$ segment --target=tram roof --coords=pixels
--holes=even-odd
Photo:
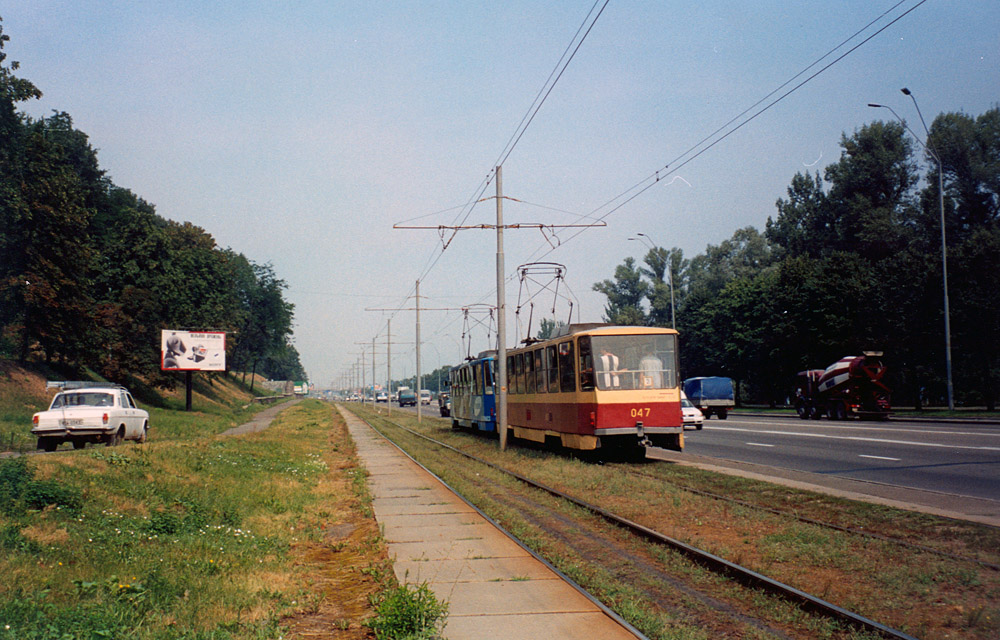
[[[629,325],[617,325],[606,323],[579,323],[561,326],[551,338],[555,339],[581,333],[586,333],[594,335],[625,335],[648,334],[670,334],[677,333],[676,330],[667,328]]]

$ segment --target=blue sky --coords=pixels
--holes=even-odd
[[[30,0],[0,9],[9,56],[45,95],[22,108],[35,117],[66,110],[89,137],[111,179],[154,204],[162,217],[199,224],[218,241],[259,263],[270,262],[289,286],[286,297],[296,305],[295,343],[313,383],[336,384],[376,337],[378,377],[384,380],[386,319],[399,343],[414,342],[414,313],[364,310],[409,307],[418,276],[425,307],[450,308],[495,301],[495,237],[491,231],[463,231],[442,252],[437,231],[393,230],[393,223],[451,224],[458,208],[474,197],[594,2],[404,2],[262,1]],[[840,136],[891,113],[866,107],[869,102],[888,104],[921,131],[913,105],[898,89],[910,87],[928,121],[943,110],[979,114],[1000,102],[1000,4],[994,0],[710,2],[610,2],[503,167],[504,184],[506,223],[574,223],[667,164],[882,14],[887,14],[823,65],[912,8],[912,12],[702,155],[607,217],[603,229],[558,231],[558,240],[546,240],[537,229],[505,233],[506,272],[536,258],[564,264],[580,321],[599,321],[605,300],[590,289],[630,255],[640,259],[646,248],[629,238],[639,232],[692,258],[746,225],[762,229],[796,172],[821,170],[838,159]],[[423,371],[461,359],[463,322],[460,312],[429,311],[422,316]],[[393,377],[415,373],[412,343],[393,346]],[[509,346],[517,339],[517,281],[507,284]],[[496,206],[489,200],[472,208],[467,224],[494,222]],[[473,331],[473,351],[487,348],[485,331]]]

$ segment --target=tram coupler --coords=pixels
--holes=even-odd
[[[638,444],[639,446],[648,448],[653,447],[652,443],[646,435],[645,436],[643,422],[637,420],[636,425],[636,432],[638,439]]]

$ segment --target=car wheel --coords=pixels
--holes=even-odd
[[[805,420],[809,418],[809,409],[805,402],[796,402],[795,407],[796,412],[801,419]]]
[[[86,445],[86,441],[82,440],[73,440],[72,443],[74,449],[84,449]]]
[[[52,452],[56,450],[60,443],[59,439],[48,437],[43,437],[39,438],[38,437],[37,448],[41,449],[47,452]]]
[[[148,427],[149,429],[148,423],[144,423],[140,437],[137,440],[138,443],[144,443],[147,441],[148,431]]]
[[[123,428],[118,428],[120,429],[110,436],[109,435],[106,441],[106,446],[111,447],[117,446],[121,443],[123,436]]]

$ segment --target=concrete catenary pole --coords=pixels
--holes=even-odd
[[[387,334],[386,338],[387,344],[387,391],[388,395],[387,410],[387,415],[391,416],[391,408],[393,400],[391,368],[391,317],[387,322]]]
[[[420,400],[421,363],[421,356],[420,315],[420,306],[419,279],[416,282],[416,326],[415,330],[416,336],[416,383],[417,388],[415,392],[417,396],[417,403],[416,401],[417,411],[418,423],[422,423],[422,404]]]
[[[507,442],[507,397],[506,334],[505,275],[503,233],[504,225],[503,221],[502,192],[502,166],[496,166],[496,217],[497,242],[496,265],[498,322],[497,321],[498,341],[496,376],[494,383],[494,389],[497,411],[497,424],[501,450],[505,450]]]

